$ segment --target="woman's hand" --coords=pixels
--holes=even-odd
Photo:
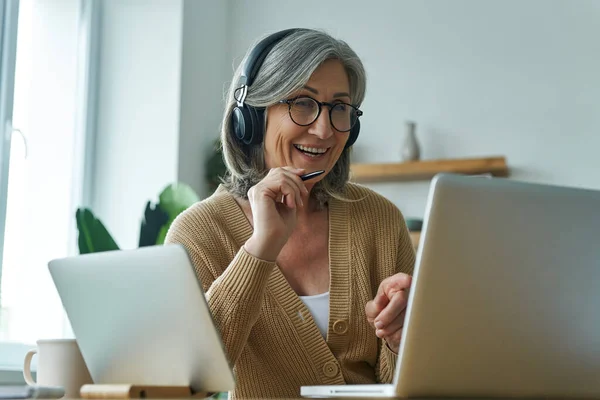
[[[308,190],[299,176],[305,170],[289,167],[271,169],[265,178],[249,190],[248,195],[252,213],[254,231],[252,236],[244,245],[246,251],[258,258],[274,262],[290,236],[296,224],[296,213],[297,207],[304,207],[302,198],[308,194]]]
[[[403,273],[398,273],[383,280],[378,288],[378,292],[374,299],[368,302],[365,307],[366,316],[368,321],[375,329],[376,336],[385,339],[391,350],[398,353],[405,316],[408,297],[408,289],[410,288],[412,277]]]

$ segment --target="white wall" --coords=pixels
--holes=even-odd
[[[98,108],[92,206],[122,248],[137,247],[140,221],[147,200],[156,200],[156,196],[165,185],[177,181],[189,184],[202,197],[208,196],[204,175],[204,163],[217,136],[223,110],[224,86],[233,69],[229,54],[228,22],[229,18],[229,0],[102,0],[101,7]]]
[[[347,41],[363,59],[369,78],[360,136],[356,146],[355,160],[367,162],[398,162],[405,120],[416,120],[423,158],[472,157],[491,155],[506,155],[514,179],[600,188],[600,111],[600,22],[600,2],[593,0],[534,0],[524,1],[436,0],[404,1],[393,0],[329,2],[306,0],[301,3],[272,0],[255,0],[251,2],[236,2],[232,10],[231,30],[232,54],[238,62],[248,46],[260,35],[280,29],[292,27],[319,28]],[[369,185],[390,197],[408,216],[423,216],[428,182]]]
[[[178,162],[180,103],[182,13],[182,0],[102,0],[99,60],[99,83],[94,178],[92,206],[122,248],[135,248],[138,243],[140,223],[147,200],[154,200],[162,188],[177,179]]]
[[[381,0],[369,2],[347,0],[344,4],[311,0],[299,3],[270,0],[239,1],[235,0],[104,0],[100,65],[99,123],[94,205],[124,248],[136,245],[140,218],[145,201],[167,183],[176,179],[189,183],[204,197],[204,164],[222,118],[223,92],[248,46],[265,33],[291,27],[321,28],[347,41],[363,60],[369,77],[361,135],[355,147],[356,162],[398,162],[405,120],[416,120],[423,159],[506,155],[514,179],[600,188],[600,176],[595,172],[600,166],[596,155],[600,140],[600,84],[596,71],[600,70],[600,3],[594,0],[557,0],[501,1],[455,0],[451,2],[431,0],[413,1]],[[374,184],[369,185],[392,199],[408,217],[422,217],[429,182]]]
[[[204,162],[212,149],[213,142],[218,136],[224,105],[225,84],[231,77],[233,70],[229,48],[229,0],[224,0],[184,0],[181,73],[180,127],[178,173],[179,180],[192,186],[202,198],[209,194],[206,187]]]

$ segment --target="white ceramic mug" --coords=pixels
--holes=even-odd
[[[93,383],[88,370],[75,339],[48,339],[48,340],[37,340],[37,348],[30,350],[25,357],[23,374],[27,385],[55,386],[60,386],[64,388],[66,398],[80,398],[80,387],[85,384]],[[37,370],[37,381],[34,380],[31,374],[31,360],[36,353],[38,355]]]

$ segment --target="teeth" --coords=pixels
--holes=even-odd
[[[302,145],[295,145],[295,147],[302,151],[318,154],[322,154],[326,152],[327,152],[328,149],[318,148],[307,147]]]

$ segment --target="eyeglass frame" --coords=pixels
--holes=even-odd
[[[347,130],[342,131],[336,128],[332,121],[332,117],[331,113],[333,109],[336,105],[343,104],[350,107],[354,109],[356,117],[356,121],[364,114],[362,110],[355,106],[351,104],[343,102],[329,103],[331,102],[321,102],[308,95],[302,95],[289,99],[281,100],[277,103],[282,104],[288,104],[288,114],[290,118],[296,125],[301,126],[309,126],[319,119],[323,106],[329,106],[329,116],[330,124],[336,131],[341,132],[350,132],[354,126],[355,126],[356,122]],[[294,120],[291,114],[291,108],[293,103],[297,100],[303,98],[307,98],[313,100],[318,106],[318,112],[316,116],[313,121],[307,124],[300,124],[295,121]]]

